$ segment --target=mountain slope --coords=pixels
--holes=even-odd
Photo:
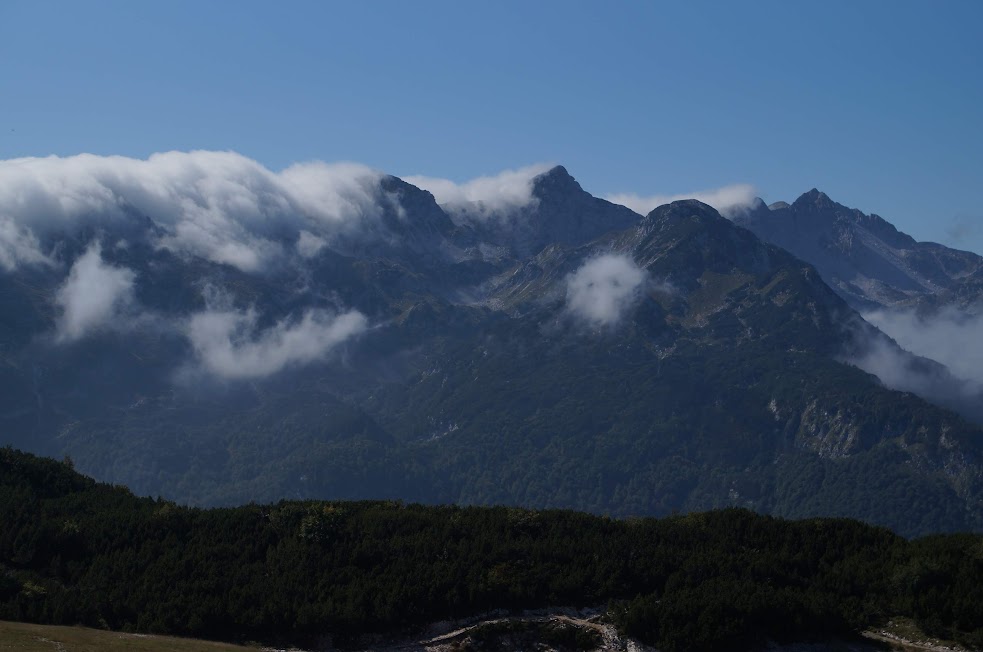
[[[872,340],[865,350],[846,356],[853,363],[875,374],[891,388],[912,392],[956,411],[978,423],[983,423],[983,378],[979,364],[983,350],[979,345],[983,302],[983,258],[973,253],[954,250],[934,243],[918,243],[877,215],[867,215],[834,202],[814,188],[790,205],[783,202],[767,207],[760,201],[734,219],[764,240],[776,244],[815,266],[825,281],[870,322],[912,353],[932,360],[931,364],[898,355],[894,345]]]
[[[57,456],[70,454],[82,470],[145,493],[208,506],[290,498],[397,498],[429,502],[503,503],[639,516],[738,504],[774,514],[855,516],[911,534],[983,527],[980,429],[910,394],[894,392],[842,360],[864,354],[874,345],[945,380],[945,370],[905,353],[862,319],[805,263],[695,201],[674,202],[643,217],[587,194],[562,167],[529,179],[530,201],[499,215],[437,205],[433,195],[395,178],[359,171],[354,181],[324,178],[321,185],[296,191],[296,180],[249,179],[242,187],[263,189],[258,213],[242,212],[243,202],[200,195],[202,190],[228,184],[201,181],[176,209],[114,186],[105,212],[74,215],[68,225],[37,227],[38,261],[0,271],[0,419],[5,443]]]
[[[737,218],[736,222],[752,231],[762,239],[777,245],[814,265],[826,281],[857,309],[914,307],[921,306],[929,307],[953,304],[963,308],[971,307],[983,298],[983,258],[975,254],[951,249],[935,243],[919,243],[877,215],[868,215],[835,202],[814,188],[789,205],[783,202],[767,207],[760,203]]]
[[[628,208],[593,196],[586,192],[564,167],[556,166],[530,180],[530,199],[525,206],[487,212],[481,204],[448,207],[453,217],[472,233],[473,242],[481,243],[486,251],[495,250],[508,252],[508,257],[522,259],[536,254],[550,244],[578,245],[587,242],[607,232],[626,228],[638,220],[639,216]]]
[[[504,275],[496,296],[518,316],[456,340],[428,356],[428,372],[413,383],[392,388],[386,403],[366,407],[385,414],[387,405],[411,406],[392,421],[408,437],[433,450],[437,468],[448,469],[456,500],[554,507],[575,504],[594,511],[617,514],[664,514],[676,509],[700,509],[737,504],[769,512],[809,515],[820,513],[848,514],[915,533],[927,529],[979,527],[979,430],[913,397],[891,393],[861,371],[835,361],[835,354],[863,344],[870,328],[805,265],[780,249],[765,245],[699,202],[680,202],[655,210],[634,228],[575,249],[554,248]],[[585,326],[569,313],[562,285],[584,260],[613,250],[645,262],[650,279],[658,279],[614,328]],[[929,516],[904,510],[913,492],[934,506]],[[884,482],[875,489],[854,479],[875,472]]]

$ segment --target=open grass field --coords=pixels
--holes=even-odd
[[[130,634],[77,627],[48,626],[0,621],[0,652],[11,650],[35,652],[190,652],[256,652],[260,649],[191,639]]]

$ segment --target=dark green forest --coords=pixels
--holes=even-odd
[[[567,511],[534,511],[502,507],[421,506],[397,502],[294,502],[215,509],[185,508],[168,501],[136,497],[124,488],[101,484],[74,472],[70,463],[41,458],[0,448],[0,619],[184,635],[233,641],[306,642],[330,633],[341,646],[364,633],[404,631],[434,620],[460,618],[493,610],[557,606],[602,606],[621,631],[667,651],[733,649],[763,642],[848,637],[897,615],[911,617],[928,632],[978,646],[983,644],[983,537],[961,533],[909,540],[881,528],[846,519],[785,520],[733,509],[669,517],[620,520]]]

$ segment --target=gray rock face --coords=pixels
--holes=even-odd
[[[935,243],[916,241],[876,214],[868,214],[839,204],[814,188],[798,198],[794,203],[777,202],[767,207],[757,206],[735,219],[736,223],[752,231],[761,239],[779,246],[815,266],[825,281],[857,309],[890,308],[911,308],[928,309],[949,305],[975,312],[983,296],[983,258],[973,253],[955,250]]]

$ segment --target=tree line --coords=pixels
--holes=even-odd
[[[533,511],[509,507],[424,506],[393,501],[330,502],[298,501],[215,509],[187,508],[165,500],[136,497],[124,488],[101,484],[74,472],[68,464],[0,448],[0,619],[95,627],[226,640],[307,643],[331,634],[340,645],[366,633],[402,630],[437,620],[459,618],[499,609],[604,605],[619,630],[666,651],[732,649],[771,640],[819,639],[834,634],[849,636],[894,616],[910,616],[929,632],[974,645],[983,645],[983,537],[966,533],[909,540],[881,528],[846,519],[784,520],[734,508],[658,519],[614,519],[561,510]]]

